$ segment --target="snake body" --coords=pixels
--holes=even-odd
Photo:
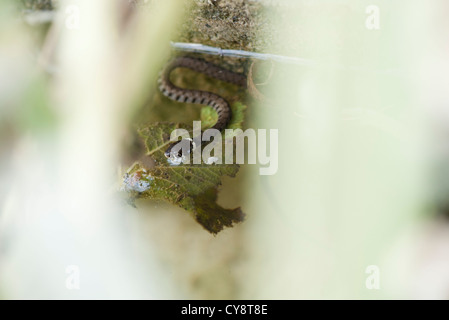
[[[183,56],[172,59],[164,68],[161,75],[158,80],[159,89],[163,95],[174,101],[206,105],[211,107],[218,113],[218,120],[212,128],[216,129],[220,131],[224,130],[230,121],[232,114],[229,103],[222,97],[214,93],[200,90],[187,89],[178,87],[173,84],[170,79],[170,75],[173,70],[177,68],[187,68],[199,73],[205,74],[210,77],[246,88],[247,84],[246,76],[220,67],[204,60],[196,58]],[[174,154],[172,152],[173,147],[179,143],[175,142],[168,147],[165,153],[167,158],[181,156],[181,150]]]

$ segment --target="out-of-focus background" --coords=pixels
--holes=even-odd
[[[449,80],[448,4],[444,1],[282,0],[153,1],[149,0],[33,0],[0,1],[0,299],[335,299],[449,299],[449,94],[445,87]],[[135,161],[143,161],[135,136],[136,126],[157,121],[191,122],[199,117],[200,108],[194,105],[182,106],[168,101],[157,92],[156,77],[166,61],[175,54],[183,54],[183,48],[174,49],[173,43],[203,44],[217,48],[276,55],[277,60],[196,54],[238,72],[252,72],[254,86],[242,96],[241,90],[231,96],[246,103],[245,128],[278,129],[278,169],[275,175],[259,176],[259,165],[242,165],[236,177],[223,177],[217,203],[224,208],[242,208],[246,220],[213,235],[205,230],[187,211],[161,200],[137,200],[136,208],[126,203],[119,191],[125,170]],[[229,88],[207,79],[176,73],[183,85],[218,86],[224,96]]]

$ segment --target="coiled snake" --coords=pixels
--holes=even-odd
[[[223,97],[213,93],[205,91],[181,88],[174,85],[170,80],[170,73],[177,68],[187,68],[214,78],[246,88],[247,84],[246,76],[242,74],[233,72],[201,59],[183,56],[172,59],[165,67],[158,80],[159,89],[163,95],[174,101],[206,105],[211,107],[218,113],[218,120],[212,128],[216,129],[220,131],[224,130],[228,124],[232,116],[230,105]],[[182,153],[181,144],[185,139],[180,142],[175,142],[169,145],[165,152],[165,156],[170,159],[177,159],[182,157]],[[192,149],[192,142],[190,140],[190,144],[189,153]]]

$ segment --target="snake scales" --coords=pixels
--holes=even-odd
[[[205,74],[210,77],[246,88],[247,84],[247,79],[245,75],[233,72],[201,59],[183,56],[172,59],[164,68],[161,75],[158,80],[159,89],[163,95],[174,101],[206,105],[211,107],[218,113],[218,120],[212,128],[216,129],[220,131],[224,130],[228,124],[232,116],[232,112],[229,103],[222,97],[214,93],[205,91],[181,88],[174,85],[170,80],[170,75],[173,70],[177,68],[187,68],[199,73]],[[178,158],[182,157],[181,148],[181,144],[183,140],[180,142],[173,142],[166,150],[164,155],[168,158]],[[192,149],[192,145],[190,141],[190,150]],[[178,148],[173,147],[178,146]]]

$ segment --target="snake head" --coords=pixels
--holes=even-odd
[[[170,164],[174,165],[178,165],[185,161],[193,151],[195,148],[195,144],[192,139],[182,139],[181,141],[177,141],[169,145],[164,154]]]

